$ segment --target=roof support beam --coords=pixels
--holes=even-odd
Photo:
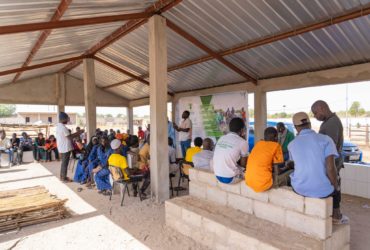
[[[133,74],[132,73],[121,68],[105,60],[95,56],[93,58],[103,64],[107,65],[107,66],[116,70],[120,72],[125,75],[126,75],[132,78],[149,86],[149,82],[142,78]],[[105,89],[104,86],[103,89]]]
[[[107,23],[123,21],[138,19],[148,18],[150,15],[147,13],[135,13],[131,14],[126,14],[110,16],[106,16],[87,18],[76,19],[57,21],[45,22],[24,24],[4,26],[0,26],[0,35],[28,32],[36,31],[53,29],[74,27],[79,26],[93,25]]]
[[[31,50],[26,60],[23,64],[22,67],[27,67],[35,55],[44,43],[50,34],[52,30],[50,29],[48,30],[44,30],[40,35],[37,41]],[[72,1],[73,0],[61,0],[61,1],[58,7],[54,13],[54,14],[50,20],[52,22],[59,21],[61,17],[62,17]],[[14,78],[13,81],[14,82],[18,80],[22,72],[18,72]]]
[[[175,32],[196,46],[201,49],[208,53],[211,57],[219,61],[223,64],[243,77],[247,80],[249,80],[256,84],[257,80],[245,72],[240,69],[236,66],[225,59],[219,54],[215,52],[211,49],[198,40],[193,36],[169,20],[167,18],[167,26]]]
[[[299,28],[295,28],[286,32],[278,34],[274,34],[270,36],[250,42],[245,43],[232,48],[227,49],[223,51],[216,53],[220,56],[225,56],[264,45],[285,39],[295,36],[321,29],[325,28],[332,25],[347,21],[364,16],[369,15],[370,13],[370,7],[368,7],[348,13],[332,18],[327,19],[304,27]],[[211,60],[214,58],[210,55],[192,60],[170,67],[168,71],[176,70]]]
[[[99,42],[83,53],[83,55],[93,55],[129,33],[134,30],[138,28],[142,25],[147,22],[147,19],[139,19],[137,20],[133,20],[129,21]],[[153,15],[158,13],[162,13],[170,9],[183,1],[181,0],[159,0],[149,7],[143,12],[147,14],[147,18]],[[82,61],[81,60],[69,64],[65,67],[60,70],[60,72],[66,73],[72,69],[78,66]]]
[[[83,60],[81,59],[86,58],[86,56],[79,56],[75,57],[72,57],[54,61],[38,64],[33,65],[29,66],[12,69],[3,71],[0,72],[0,76],[2,76],[16,73],[26,71],[32,70],[36,69],[50,66],[54,65],[61,64],[69,62],[79,60]]]

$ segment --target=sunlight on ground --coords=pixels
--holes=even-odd
[[[35,163],[9,168],[4,168],[0,170],[0,191],[30,187],[41,185],[46,187],[50,193],[56,196],[61,199],[67,198],[68,200],[66,206],[72,213],[80,215],[93,212],[97,211],[95,208],[86,202],[75,193],[71,189],[61,182],[50,172],[44,167],[40,164]]]
[[[100,215],[54,228],[37,233],[21,238],[5,242],[0,244],[0,249],[8,249],[17,242],[18,242],[15,249],[19,250],[23,249],[27,250],[31,249],[44,250],[54,249],[52,250],[60,249],[64,250],[67,249],[133,249],[137,250],[144,249],[149,249],[127,232],[116,225],[103,215]]]

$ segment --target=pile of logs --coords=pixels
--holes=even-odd
[[[11,230],[18,230],[22,227],[35,224],[62,219],[68,216],[68,213],[64,205],[67,199],[62,200],[50,194],[46,188],[42,186],[36,186],[34,187],[4,191],[0,191],[0,232]]]

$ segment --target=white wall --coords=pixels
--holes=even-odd
[[[370,166],[359,164],[345,163],[345,168],[341,170],[342,186],[342,193],[361,197],[365,198],[370,199]]]

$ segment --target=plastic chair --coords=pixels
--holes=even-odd
[[[186,190],[186,188],[180,186],[182,180],[183,183],[184,179],[187,179],[189,183],[190,179],[189,178],[189,169],[194,167],[192,162],[181,161],[179,162],[180,174],[178,182],[178,186],[176,188],[176,195],[178,196],[179,191]]]

